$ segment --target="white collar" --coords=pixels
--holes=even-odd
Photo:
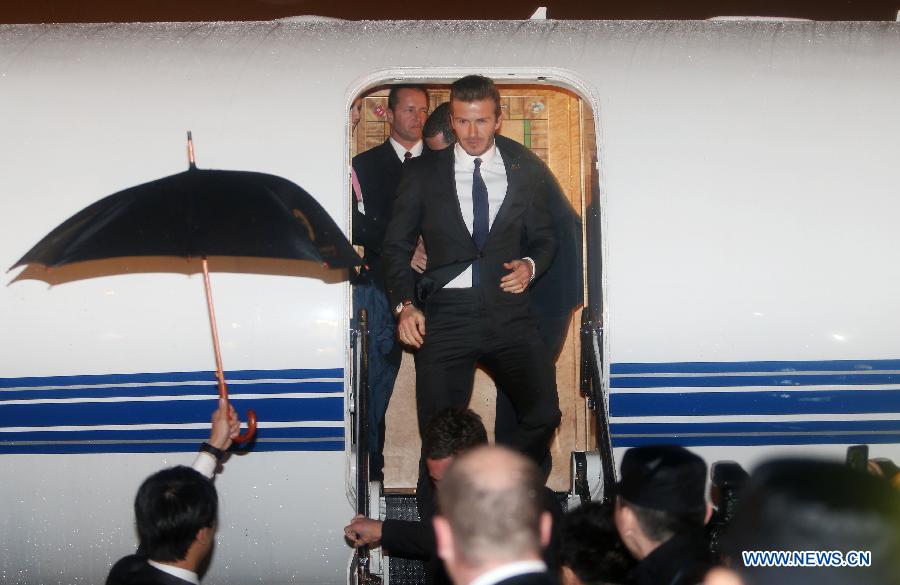
[[[479,157],[482,161],[482,166],[487,166],[492,162],[497,152],[496,142],[494,141],[487,151],[477,156],[473,156],[466,152],[458,141],[454,147],[454,152],[455,160],[469,166],[474,166],[474,160]]]
[[[193,584],[196,585],[200,585],[199,578],[197,574],[189,570],[174,566],[161,563],[148,559],[148,564],[161,571]]]
[[[399,143],[391,137],[389,137],[390,143],[401,162],[405,162],[405,154],[407,151],[411,153],[413,158],[421,155],[423,151],[424,145],[422,140],[416,143],[412,148],[408,149]]]
[[[480,575],[468,584],[471,585],[493,585],[500,582],[515,576],[532,573],[542,573],[547,571],[547,566],[542,560],[525,560],[505,564],[490,570]]]

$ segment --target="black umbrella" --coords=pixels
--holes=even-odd
[[[360,258],[336,224],[315,199],[299,186],[281,177],[257,172],[196,169],[191,138],[188,132],[190,166],[187,171],[129,188],[101,199],[68,219],[42,239],[11,268],[32,263],[55,267],[76,262],[134,256],[170,256],[182,258],[201,257],[214,346],[220,395],[227,399],[227,387],[224,377],[207,263],[207,256],[233,256],[284,259],[311,260],[331,268],[348,268],[360,264]],[[242,443],[252,438],[256,427],[255,412],[248,411],[248,430],[235,440]]]

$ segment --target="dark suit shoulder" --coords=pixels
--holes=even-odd
[[[499,582],[495,585],[554,585],[556,582],[547,572],[539,572],[537,573],[528,573],[514,576]]]
[[[517,141],[501,135],[497,134],[494,138],[498,148],[503,156],[510,156],[514,158],[526,159],[530,162],[535,163],[542,167],[546,167],[546,163],[527,147]]]
[[[360,166],[381,165],[392,156],[399,163],[394,150],[390,143],[389,138],[381,144],[358,154],[352,158],[353,167],[358,169]]]
[[[115,563],[111,569],[106,581],[106,585],[190,585],[190,582],[179,578],[159,570],[149,564],[146,557],[135,554],[124,557]]]
[[[443,164],[447,164],[448,160],[452,163],[452,156],[453,147],[449,147],[439,151],[430,151],[422,156],[414,157],[403,164],[404,173],[411,173],[429,172],[433,169]]]

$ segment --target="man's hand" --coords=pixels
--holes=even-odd
[[[425,331],[425,316],[418,308],[411,304],[404,307],[399,316],[398,329],[398,336],[401,342],[414,348],[420,348],[424,341]]]
[[[380,542],[382,531],[382,522],[368,518],[362,515],[356,515],[349,525],[344,528],[345,537],[350,541],[354,548],[365,545],[372,545]]]
[[[427,264],[427,256],[423,240],[421,236],[419,236],[417,245],[413,254],[410,264],[413,269],[420,274],[425,271]]]
[[[516,294],[520,294],[526,291],[532,275],[530,263],[524,260],[514,260],[502,264],[504,268],[511,271],[500,279],[500,287],[505,292]]]
[[[238,435],[240,431],[240,424],[235,410],[225,398],[219,398],[218,408],[212,413],[212,426],[210,436],[208,443],[214,447],[224,451],[228,449],[232,443],[232,439]]]

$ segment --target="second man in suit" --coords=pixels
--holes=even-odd
[[[352,163],[354,176],[353,213],[353,243],[365,247],[364,266],[360,280],[354,288],[354,315],[365,306],[369,315],[369,391],[368,443],[370,458],[370,478],[382,479],[385,415],[401,360],[401,347],[396,343],[394,319],[386,296],[382,266],[382,250],[385,231],[392,215],[392,204],[404,165],[408,161],[420,155],[423,151],[422,128],[427,115],[428,98],[424,87],[416,85],[394,85],[390,90],[386,115],[391,128],[389,138],[383,143],[354,157]]]

